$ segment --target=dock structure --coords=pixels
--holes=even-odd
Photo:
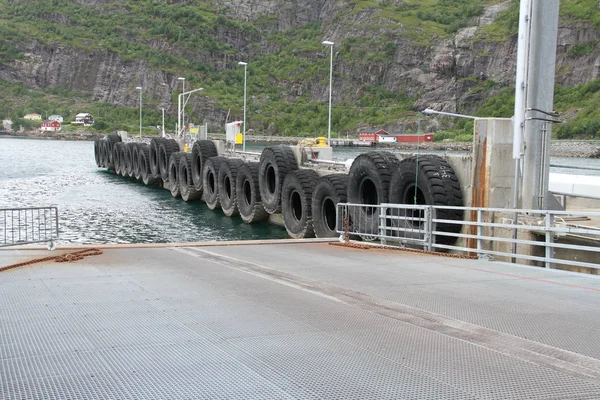
[[[144,247],[140,248],[104,248],[104,254],[69,263],[38,264],[2,272],[0,283],[0,356],[1,360],[0,399],[70,398],[109,399],[297,398],[366,399],[600,399],[600,346],[594,339],[600,330],[600,279],[594,276],[504,264],[374,249],[367,251],[319,243],[297,242],[272,244]],[[0,266],[25,261],[47,253],[19,250],[4,250],[0,252]]]

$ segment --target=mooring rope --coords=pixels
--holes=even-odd
[[[40,258],[27,261],[6,266],[0,267],[0,272],[24,266],[46,261],[55,260],[55,262],[70,262],[83,259],[84,257],[103,254],[103,250],[96,248],[91,248],[78,251],[66,253],[59,255]]]

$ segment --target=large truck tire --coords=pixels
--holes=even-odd
[[[142,181],[145,185],[152,185],[156,183],[157,179],[153,177],[150,168],[150,146],[143,146],[139,151],[139,158],[138,162],[140,171],[140,177]]]
[[[170,157],[168,171],[169,169],[169,186],[172,196],[176,198],[181,197],[179,181],[179,169],[181,158],[184,153],[180,152],[173,152]]]
[[[379,212],[377,208],[368,206],[373,206],[388,202],[389,198],[390,184],[392,175],[397,168],[400,162],[392,153],[383,151],[384,152],[369,152],[361,154],[355,159],[350,169],[348,177],[348,203],[364,204],[364,207],[356,207],[352,209],[351,218],[353,222],[354,229],[365,235],[376,235],[379,231]]]
[[[159,178],[160,176],[159,157],[159,153],[160,145],[164,142],[164,138],[152,138],[150,144],[150,152],[149,159],[150,173],[153,178]]]
[[[236,188],[237,206],[241,217],[244,222],[250,224],[267,220],[269,215],[264,208],[261,200],[258,177],[260,164],[255,162],[244,162],[238,169],[237,173]]]
[[[179,184],[181,196],[183,200],[187,202],[199,199],[201,198],[201,192],[197,191],[195,188],[192,177],[192,153],[182,153],[179,166]]]
[[[132,159],[132,172],[133,176],[136,180],[140,180],[139,159],[139,150],[142,145],[141,143],[134,143],[134,144],[131,157]]]
[[[236,187],[237,176],[239,167],[243,164],[243,161],[239,159],[227,159],[222,162],[219,169],[218,182],[218,193],[219,199],[223,213],[228,216],[233,216],[238,215]]]
[[[218,156],[209,159],[205,162],[202,181],[203,181],[203,197],[209,209],[214,210],[220,207],[220,201],[218,191],[218,176],[221,165],[227,158]]]
[[[129,142],[131,143],[126,143],[126,146],[128,150],[126,154],[126,174],[125,176],[129,177],[133,177],[134,175],[134,168],[133,159],[134,149],[136,145],[136,143],[135,143]]]
[[[451,165],[439,156],[432,155],[418,156],[413,156],[402,161],[392,177],[391,183],[390,202],[397,204],[406,204],[452,206],[460,207],[464,206],[460,182]],[[397,234],[411,238],[420,238],[423,229],[422,222],[416,219],[407,219],[403,220],[396,220],[396,224],[408,230]],[[436,219],[454,220],[459,221],[463,220],[464,214],[462,210],[446,209],[437,209],[436,214]],[[462,224],[440,223],[435,228],[436,230],[455,234],[461,232]],[[434,243],[450,245],[456,243],[457,237],[437,234]],[[400,217],[415,217],[422,218],[422,213],[410,210],[400,210]]]
[[[194,186],[197,192],[202,193],[203,187],[203,181],[202,181],[204,165],[209,158],[218,156],[217,150],[215,144],[209,140],[197,140],[193,145],[191,154],[192,158],[192,165],[191,174]]]
[[[293,152],[289,146],[276,146],[265,148],[261,154],[259,172],[259,185],[261,198],[266,211],[271,214],[281,211],[281,191],[284,180],[288,173],[298,169],[297,162]]]
[[[315,237],[313,224],[312,203],[313,191],[319,179],[318,175],[314,170],[308,169],[300,169],[290,172],[285,178],[282,187],[281,200],[282,214],[286,229],[290,237],[298,239]]]
[[[313,223],[314,227],[315,235],[318,238],[335,237],[340,235],[336,231],[336,209],[338,203],[347,203],[348,175],[344,174],[333,174],[321,177],[318,181],[313,191],[312,204]]]
[[[164,181],[168,181],[170,172],[169,167],[170,158],[173,153],[180,151],[178,143],[173,139],[163,139],[163,140],[159,147],[159,168],[160,176]]]
[[[100,144],[100,140],[94,140],[94,152],[95,160],[97,167],[101,167],[101,163]]]

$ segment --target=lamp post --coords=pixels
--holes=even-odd
[[[238,64],[244,66],[244,106],[243,127],[243,136],[242,151],[245,151],[245,147],[246,125],[246,97],[247,91],[246,93],[247,84],[246,86],[247,78],[247,63],[245,62],[238,62]]]
[[[178,114],[178,118],[179,130],[178,135],[181,133],[182,127],[185,132],[185,123],[184,118],[185,114],[184,110],[185,108],[185,104],[183,104],[179,116]],[[179,78],[177,79],[182,81],[182,95],[185,91],[185,78],[181,77],[177,77]],[[185,99],[182,99],[182,104],[184,100]]]
[[[139,90],[139,105],[140,109],[139,111],[140,117],[139,136],[141,139],[142,135],[142,87],[139,86],[135,88],[138,90]]]
[[[330,71],[329,94],[329,107],[328,130],[328,138],[327,143],[329,147],[331,145],[330,141],[331,137],[331,126],[332,104],[332,81],[333,59],[333,52],[334,42],[328,41],[324,41],[321,43],[327,46],[330,46]]]
[[[162,112],[162,128],[161,137],[164,137],[165,136],[164,123],[164,110],[165,112],[164,108],[161,108]]]

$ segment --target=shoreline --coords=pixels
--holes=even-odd
[[[551,156],[556,157],[583,158],[600,159],[600,141],[596,140],[553,140],[551,146]],[[12,132],[0,131],[0,137],[28,138],[46,140],[91,141],[102,138],[107,134],[103,133],[85,132],[80,133],[28,132]],[[450,151],[461,151],[470,152],[472,149],[472,143],[466,142],[428,142],[419,144],[418,149],[423,150]],[[280,144],[293,145],[297,143],[304,138],[298,137],[258,136],[247,135],[246,143],[254,143]],[[373,148],[365,147],[365,152],[376,148],[381,149],[414,150],[418,148],[416,143],[381,143]],[[211,134],[210,139],[224,139],[225,134]]]

